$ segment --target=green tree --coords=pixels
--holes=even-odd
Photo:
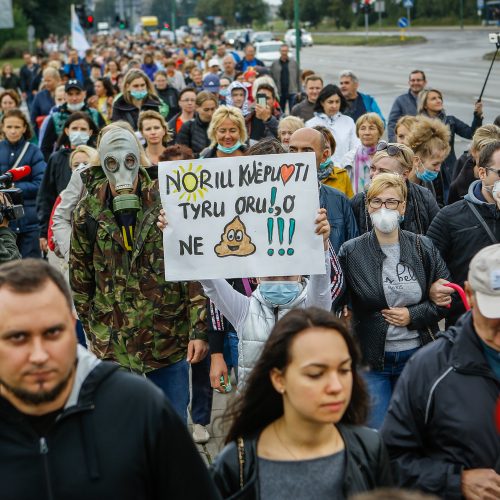
[[[70,29],[70,7],[71,3],[66,0],[14,0],[14,7],[19,8],[28,20],[35,28],[37,38],[45,38],[51,33],[63,35],[69,33]]]
[[[27,29],[29,22],[27,18],[19,7],[15,6],[14,5],[13,10],[14,28],[10,29],[0,29],[0,46],[3,46],[6,42],[14,40],[27,40]]]
[[[314,26],[318,25],[323,19],[327,13],[330,3],[328,0],[299,0],[300,23],[307,22]],[[294,0],[283,0],[279,10],[279,14],[282,19],[293,21],[294,17]]]

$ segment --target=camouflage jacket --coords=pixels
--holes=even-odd
[[[93,167],[84,172],[88,192],[75,209],[70,252],[70,281],[74,296],[74,303],[87,335],[91,350],[101,359],[114,360],[124,367],[142,373],[173,364],[186,356],[187,344],[190,339],[206,339],[206,300],[198,282],[166,282],[164,278],[164,260],[162,234],[156,224],[160,203],[160,197],[156,182],[151,181],[144,170],[140,170],[140,195],[142,207],[137,216],[133,249],[130,256],[126,249],[121,232],[109,205],[110,192],[108,183],[104,173],[100,167]]]

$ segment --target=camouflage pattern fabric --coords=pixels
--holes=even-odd
[[[174,363],[186,357],[187,345],[190,339],[207,340],[206,327],[206,301],[200,284],[196,282],[166,282],[164,278],[164,261],[162,235],[156,224],[161,204],[157,181],[152,182],[142,167],[139,173],[142,208],[137,214],[133,252],[127,252],[120,229],[109,206],[110,195],[108,182],[101,167],[92,167],[82,173],[88,192],[75,209],[70,254],[70,282],[74,295],[75,306],[86,333],[90,348],[99,358],[118,362],[121,366],[140,373],[145,373]],[[95,244],[89,237],[88,216],[96,223]]]

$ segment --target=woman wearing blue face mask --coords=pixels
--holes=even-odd
[[[200,158],[218,158],[240,156],[245,154],[246,148],[247,134],[243,116],[240,110],[236,107],[223,105],[218,108],[214,113],[210,122],[207,133],[208,137],[211,142],[209,147],[205,148],[200,154]]]
[[[92,119],[84,112],[74,112],[68,119],[56,146],[56,151],[50,156],[37,197],[37,211],[40,224],[40,247],[43,252],[47,252],[47,233],[50,216],[57,197],[66,187],[71,177],[72,169],[70,158],[73,152],[79,147],[90,146],[89,151],[94,146],[98,130]]]
[[[441,167],[450,152],[450,131],[448,126],[436,119],[419,116],[406,139],[406,143],[413,151],[415,155],[415,168],[409,180],[428,188],[433,194],[440,208],[445,205],[447,200],[447,185]]]
[[[142,71],[138,69],[131,69],[126,73],[123,83],[123,93],[117,97],[113,104],[113,110],[111,120],[113,122],[122,120],[130,124],[135,131],[138,129],[138,118],[141,111],[151,110],[159,112],[161,104],[152,83],[146,74]]]
[[[344,308],[344,316],[352,318],[352,326],[361,348],[364,363],[369,369],[365,375],[372,403],[369,420],[370,427],[379,428],[383,422],[395,384],[407,361],[418,348],[433,340],[438,330],[438,321],[443,318],[447,309],[435,305],[428,296],[432,283],[441,278],[448,279],[449,273],[439,253],[430,240],[424,236],[400,229],[399,225],[404,215],[407,198],[407,187],[402,175],[386,173],[377,175],[372,181],[366,195],[367,209],[373,225],[373,230],[343,244],[340,250],[339,258],[347,286],[346,301],[350,306]]]

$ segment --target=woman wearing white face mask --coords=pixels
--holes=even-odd
[[[37,211],[40,224],[40,242],[41,250],[47,252],[47,233],[50,216],[57,197],[66,187],[72,174],[72,170],[70,162],[70,156],[77,147],[84,146],[93,146],[95,143],[95,138],[97,134],[97,128],[91,118],[84,112],[76,112],[71,115],[66,122],[65,127],[57,143],[57,151],[50,156],[38,195],[37,200]]]
[[[439,253],[428,238],[400,229],[399,225],[405,212],[407,188],[402,176],[394,174],[380,174],[373,179],[366,195],[368,211],[374,228],[370,232],[344,243],[340,249],[339,258],[346,281],[352,318],[352,325],[361,347],[364,363],[371,369],[365,374],[372,402],[369,425],[374,428],[379,428],[383,421],[396,382],[406,362],[418,348],[434,339],[434,335],[438,330],[438,322],[447,312],[430,301],[428,294],[431,284],[440,278],[449,279],[449,273]]]

